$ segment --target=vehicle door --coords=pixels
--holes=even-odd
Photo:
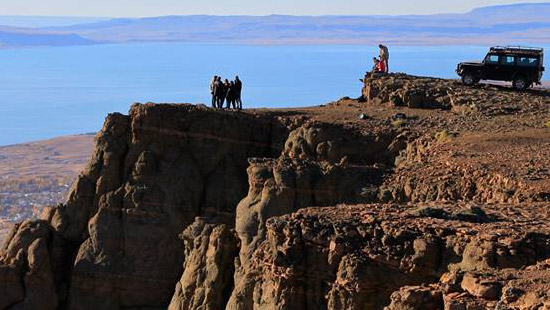
[[[516,56],[514,55],[500,55],[500,60],[499,58],[500,65],[500,69],[495,79],[498,80],[511,81],[514,77],[516,73],[517,70],[516,65]]]
[[[494,79],[496,76],[500,68],[499,58],[499,54],[487,54],[483,62],[482,79]]]
[[[519,56],[517,60],[517,70],[523,74],[527,77],[532,81],[539,82],[540,71],[539,60],[537,57],[533,56],[525,55],[527,56]]]

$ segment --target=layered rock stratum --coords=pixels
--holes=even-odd
[[[40,221],[27,221],[16,225],[0,253],[0,309],[239,309],[360,309],[365,310],[550,309],[550,250],[549,201],[550,93],[543,90],[516,92],[501,86],[482,85],[469,89],[454,81],[393,74],[364,80],[360,99],[345,98],[319,107],[283,110],[216,111],[202,106],[178,104],[135,104],[127,115],[110,114],[95,141],[95,149],[87,167],[74,184],[67,202],[51,209]]]

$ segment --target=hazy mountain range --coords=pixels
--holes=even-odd
[[[21,28],[5,26],[0,26],[0,47],[36,46],[55,46],[78,45],[83,45],[96,44],[97,42],[92,40],[86,39],[76,34],[72,33],[46,31],[38,29],[28,28]]]
[[[210,16],[206,15],[139,18],[93,19],[89,22],[67,25],[67,21],[58,20],[56,26],[32,28],[22,28],[0,27],[0,46],[73,45],[111,43],[140,42],[205,42],[251,44],[369,44],[380,42],[397,44],[550,44],[550,3],[533,3],[485,7],[463,14],[409,15],[399,16],[291,16],[281,15],[259,16]],[[7,19],[0,17],[0,24]]]

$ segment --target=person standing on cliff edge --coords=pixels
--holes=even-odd
[[[385,73],[388,73],[389,71],[389,51],[386,45],[379,44],[379,51],[380,61],[384,63],[385,67]]]
[[[238,76],[235,77],[235,81],[236,99],[237,109],[241,110],[242,108],[241,91],[242,93],[242,82],[239,78]]]
[[[223,109],[223,103],[225,96],[225,88],[220,76],[219,75],[215,84],[215,90],[214,95],[216,98],[217,109]]]
[[[211,103],[213,108],[216,108],[217,106],[216,88],[216,84],[218,77],[215,75],[211,81],[210,84],[210,92],[212,96],[212,101]]]
[[[234,102],[235,95],[235,91],[234,82],[232,81],[231,80],[227,86],[226,84],[226,109],[231,109],[232,105],[233,107],[234,110],[235,108],[235,100]]]

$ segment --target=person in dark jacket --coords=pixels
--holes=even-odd
[[[237,109],[241,110],[242,108],[242,102],[241,98],[242,88],[242,82],[237,75],[235,78],[235,99],[237,107]]]
[[[227,95],[229,92],[229,87],[232,85],[230,84],[228,79],[225,79],[225,82],[223,84],[223,89],[224,93],[223,94],[223,98],[226,102],[226,108],[229,109],[229,102],[227,100]],[[223,100],[222,102],[222,109],[223,107]]]
[[[225,98],[226,90],[225,92],[225,87],[221,79],[221,77],[218,77],[215,88],[216,88],[216,92],[215,92],[217,100],[217,108],[222,109],[223,107],[223,103]]]
[[[380,61],[383,62],[384,66],[384,73],[388,73],[389,71],[389,51],[387,46],[380,44],[379,45],[379,51]]]
[[[231,81],[228,88],[227,92],[227,96],[226,99],[227,103],[226,107],[227,109],[231,108],[235,109],[236,108],[235,104],[236,100],[236,89],[235,82],[233,81]]]

